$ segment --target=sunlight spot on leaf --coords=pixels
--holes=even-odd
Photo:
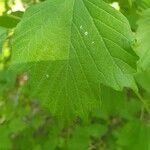
[[[84,34],[87,36],[88,34],[87,30]]]
[[[120,9],[119,3],[118,2],[114,2],[111,4],[109,5],[111,6],[117,10],[119,11]]]
[[[50,75],[46,74],[46,78],[49,78],[49,76]]]
[[[12,12],[19,11],[25,11],[25,9],[21,1],[22,0],[16,0],[15,3],[16,4],[12,6]]]
[[[80,29],[83,29],[83,26],[81,24]]]

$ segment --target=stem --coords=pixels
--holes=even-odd
[[[140,120],[143,120],[145,108],[143,104],[141,107],[141,108]]]
[[[21,20],[21,17],[15,16],[10,14],[8,15],[7,16],[16,20]]]
[[[143,106],[150,116],[150,110],[147,104],[140,94],[137,92],[135,92],[136,95],[143,104]]]

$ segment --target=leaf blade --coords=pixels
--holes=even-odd
[[[125,86],[137,89],[133,79],[132,74],[135,70],[136,66],[136,56],[132,50],[130,43],[132,42],[133,38],[129,25],[125,17],[120,13],[102,1],[94,0],[95,1],[87,0],[72,1],[66,0],[62,1],[58,0],[54,1],[47,1],[33,7],[26,12],[22,20],[17,27],[16,32],[14,36],[12,62],[16,68],[24,68],[20,70],[28,71],[27,72],[29,76],[29,81],[28,83],[32,91],[32,96],[36,96],[49,106],[51,112],[65,117],[76,114],[82,116],[87,116],[89,111],[100,105],[100,85],[101,83],[112,87],[117,90],[121,90]],[[37,21],[37,17],[41,18]]]

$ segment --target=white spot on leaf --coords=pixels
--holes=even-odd
[[[46,74],[46,78],[49,78],[49,76],[50,75]]]
[[[119,3],[117,2],[112,2],[114,3],[110,4],[112,7],[119,11],[120,9]]]
[[[81,24],[80,29],[83,29],[83,26]]]
[[[87,36],[88,34],[87,30],[84,34]]]

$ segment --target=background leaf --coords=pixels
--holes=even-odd
[[[150,30],[149,28],[150,24],[150,9],[149,9],[144,12],[142,17],[141,18],[138,23],[138,29],[136,34],[138,46],[137,45],[136,51],[140,58],[138,65],[140,69],[145,70],[149,68],[150,64],[150,45],[149,41],[150,37],[149,38]]]

